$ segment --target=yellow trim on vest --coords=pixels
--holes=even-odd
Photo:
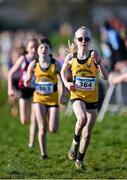
[[[50,82],[54,83],[52,84],[57,84],[57,74],[56,70],[55,63],[50,62],[52,63],[50,64],[49,68],[45,69],[45,70],[40,67],[39,63],[36,63],[36,65],[34,71],[34,75],[36,79],[36,82],[44,82],[42,81],[47,82],[45,81]],[[46,105],[50,105],[50,106],[54,105],[58,105],[58,90],[57,90],[52,94],[45,95],[39,94],[35,89],[33,97],[33,102],[36,103],[40,103]]]
[[[97,76],[98,71],[93,58],[90,57],[86,60],[78,60],[77,58],[73,58],[71,62],[72,62],[72,73],[74,84],[75,82],[75,78],[77,77],[81,78],[85,77],[90,78],[96,78]],[[83,89],[77,89],[76,87],[75,91],[71,92],[70,100],[71,99],[73,99],[78,98],[83,100],[84,101],[90,103],[99,101],[98,100],[98,83],[97,78],[95,82],[95,86],[94,90],[90,90],[90,91],[86,89],[85,90]]]

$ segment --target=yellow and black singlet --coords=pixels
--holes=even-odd
[[[58,98],[57,81],[57,73],[56,68],[55,61],[56,60],[52,59],[49,67],[47,68],[42,68],[39,63],[40,62],[37,62],[34,70],[34,75],[36,79],[35,85],[35,89],[33,97],[33,102],[36,103],[40,103],[42,104],[51,106],[58,105]]]
[[[73,81],[75,85],[75,91],[71,92],[70,100],[77,99],[77,98],[82,100],[88,103],[97,102],[98,102],[98,82],[96,77],[97,77],[98,70],[93,58],[91,58],[91,52],[92,52],[91,50],[87,59],[81,60],[77,58],[77,55],[74,55],[73,59],[71,61],[71,67],[73,79]]]

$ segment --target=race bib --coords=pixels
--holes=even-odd
[[[43,94],[52,94],[54,91],[54,84],[50,82],[36,82],[35,84],[35,88],[38,93]]]
[[[95,84],[96,78],[86,77],[76,77],[75,82],[75,87],[78,89],[89,91],[93,91],[95,88]]]

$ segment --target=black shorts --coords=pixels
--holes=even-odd
[[[12,84],[14,88],[18,91],[19,90],[18,83],[19,79],[17,78],[13,78],[12,80]]]
[[[86,104],[86,109],[97,109],[98,103],[99,102],[94,102],[90,103],[86,102],[79,98],[74,98],[76,99],[72,99],[70,100],[72,104],[77,100],[79,100],[83,102],[84,102],[85,106]]]
[[[54,107],[59,108],[59,106],[57,105],[45,105],[48,110],[50,107]]]
[[[20,89],[19,92],[20,93],[19,97],[25,99],[29,99],[33,96],[34,88],[22,88],[24,89]]]
[[[43,104],[48,110],[50,107],[54,107],[59,108],[59,105],[49,105]],[[39,103],[37,102],[33,102],[33,104],[35,103]]]

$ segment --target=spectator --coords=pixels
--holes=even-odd
[[[116,63],[119,61],[125,60],[127,57],[127,50],[125,46],[125,43],[121,37],[119,32],[111,26],[109,21],[105,21],[104,24],[105,25],[101,28],[101,32],[102,48],[102,54],[109,59],[110,66],[109,71],[113,71]]]

